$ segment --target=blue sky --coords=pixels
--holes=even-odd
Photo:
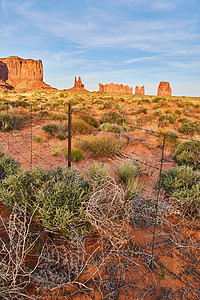
[[[145,85],[146,94],[155,95],[160,81],[169,81],[173,91],[173,95],[200,96],[200,0],[90,0],[0,0],[0,57],[17,56],[24,58],[42,59],[44,70],[44,81],[54,87],[61,89],[73,87],[74,76],[81,76],[86,89],[92,90],[98,90],[98,83],[122,83],[134,87],[138,85]]]

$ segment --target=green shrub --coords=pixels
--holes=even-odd
[[[122,130],[122,128],[118,125],[113,124],[109,123],[103,123],[102,125],[101,123],[100,130],[102,131],[111,132],[120,133]]]
[[[96,161],[93,161],[92,165],[91,165],[89,170],[86,175],[86,177],[89,183],[93,188],[94,184],[96,187],[97,185],[101,186],[101,184],[105,182],[105,181],[108,177],[110,172],[110,167],[107,165],[100,163]]]
[[[24,120],[23,116],[19,115],[15,115],[8,113],[0,113],[0,130],[4,131],[8,131],[14,129],[19,129],[21,126],[22,121]]]
[[[42,136],[37,136],[33,138],[35,139],[34,140],[39,143],[42,143],[43,141],[43,140]]]
[[[88,183],[78,172],[72,169],[59,167],[55,170],[45,170],[41,168],[34,168],[29,171],[22,171],[8,176],[1,182],[0,191],[1,200],[12,206],[17,203],[22,207],[26,207],[28,212],[31,214],[36,208],[35,215],[35,219],[36,221],[40,220],[43,226],[48,230],[58,232],[68,237],[74,230],[81,232],[89,230],[91,226],[87,221],[85,217],[83,202],[86,200],[90,192]]]
[[[96,128],[98,128],[100,124],[100,122],[92,116],[88,115],[84,115],[86,116],[81,116],[81,119],[90,125]]]
[[[178,138],[178,133],[174,131],[170,130],[164,130],[160,129],[158,135],[158,136],[161,140],[162,144],[165,136],[165,144],[166,146],[170,146],[175,147],[180,142]]]
[[[195,169],[200,169],[200,141],[186,141],[177,147],[172,157],[175,162],[179,164],[177,165],[184,165],[182,164],[188,165],[194,168]]]
[[[126,123],[126,120],[124,116],[116,112],[112,111],[111,111],[107,113],[106,113],[101,116],[101,123],[105,123],[109,122],[110,123],[114,123],[121,124]]]
[[[156,110],[153,112],[154,117],[155,116],[160,116],[158,117],[162,116],[162,110],[160,109]]]
[[[39,215],[41,219],[43,226],[50,230],[57,231],[64,235],[66,237],[70,235],[75,230],[82,233],[89,230],[91,227],[90,223],[86,220],[84,211],[84,207],[82,203],[87,199],[89,191],[87,181],[76,171],[72,169],[64,168],[59,168],[52,174],[52,178],[43,185],[43,187],[38,190],[36,194],[36,201],[39,206]]]
[[[44,119],[49,117],[50,115],[49,111],[45,110],[43,110],[38,113],[38,117],[43,119],[44,117]]]
[[[169,114],[164,114],[166,115],[161,115],[158,120],[159,121],[161,125],[166,126],[170,123],[170,124],[174,124],[176,122],[177,118],[175,115]]]
[[[91,133],[94,128],[83,120],[81,119],[74,119],[76,118],[72,119],[72,125],[71,127],[72,133],[87,134]]]
[[[10,175],[13,174],[17,173],[20,169],[20,164],[16,161],[10,156],[5,155],[4,153],[0,152],[0,181]]]
[[[50,123],[45,125],[41,128],[48,134],[51,135],[53,135],[59,131],[59,127],[58,124],[54,123]]]
[[[180,116],[182,113],[180,110],[175,110],[175,114]]]
[[[188,120],[184,122],[178,129],[179,132],[186,134],[192,135],[199,134],[200,132],[200,123],[198,122],[194,122],[190,120]]]
[[[137,110],[132,112],[132,115],[146,114],[148,114],[148,109],[147,108],[139,107]]]
[[[175,169],[171,169],[166,172],[163,172],[157,184],[156,188],[160,187],[164,189],[167,194],[175,200],[178,204],[183,213],[184,214],[189,215],[196,216],[200,217],[200,172],[195,170],[191,167],[182,165]]]
[[[93,156],[95,157],[99,157],[103,156],[106,157],[110,157],[116,155],[120,153],[123,147],[123,142],[119,140],[117,140],[113,138],[111,140],[110,136],[102,136],[98,137],[96,136],[83,141],[81,141],[77,142],[77,145],[82,149],[91,151]]]
[[[133,159],[122,159],[124,160],[119,160],[116,168],[118,176],[119,176],[120,180],[126,184],[131,183],[129,182],[133,180],[141,174],[142,168],[140,164],[140,163]]]
[[[83,151],[80,149],[76,148],[72,148],[71,151],[71,158],[73,162],[77,162],[81,160],[83,157]],[[68,158],[68,152],[65,152],[63,153],[65,158]]]

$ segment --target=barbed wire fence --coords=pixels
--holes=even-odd
[[[131,244],[128,249],[121,250],[117,248],[118,255],[124,256],[126,261],[123,267],[124,269],[118,272],[119,265],[114,269],[109,263],[109,274],[112,279],[107,278],[105,288],[105,281],[98,281],[94,274],[91,275],[92,285],[97,286],[103,299],[117,299],[117,291],[119,292],[122,287],[132,288],[139,297],[151,296],[152,292],[156,288],[157,284],[153,274],[161,270],[161,275],[164,279],[166,271],[173,280],[178,281],[180,288],[175,291],[173,288],[166,290],[163,299],[173,299],[174,295],[188,299],[200,299],[200,241],[197,233],[200,228],[199,222],[189,220],[180,214],[176,205],[166,202],[160,186],[158,189],[149,191],[144,189],[143,193],[137,195],[132,214],[132,221],[136,228],[145,228],[146,232],[146,242]],[[81,113],[74,113],[70,103],[66,111],[68,124],[66,149],[67,153],[67,162],[65,156],[60,156],[56,161],[56,165],[51,159],[52,152],[54,150],[48,140],[41,143],[37,143],[37,147],[34,147],[35,139],[35,135],[42,127],[41,123],[43,119],[36,118],[30,104],[29,111],[29,117],[25,122],[25,130],[17,130],[5,132],[0,131],[0,142],[4,151],[18,158],[20,162],[29,168],[38,164],[49,168],[56,169],[59,164],[64,165],[69,167],[73,166],[71,157],[72,139],[86,144],[85,140],[80,138],[75,134],[72,135],[71,127],[73,114],[81,117]],[[140,145],[146,141],[149,135],[155,137],[162,136],[162,143],[159,147],[158,151],[149,156],[149,152],[146,160],[142,160],[140,157],[124,152],[117,154],[117,157],[121,158],[134,160],[144,166],[143,172],[147,181],[152,170],[157,172],[151,180],[152,188],[160,178],[162,172],[167,172],[165,162],[174,164],[174,160],[165,157],[166,143],[166,139],[170,134],[162,133],[151,130],[130,125],[131,129],[135,131],[135,136],[123,134],[126,137],[128,142],[132,139],[136,143]],[[139,289],[137,282],[132,283],[124,277],[129,265],[128,256],[130,253],[133,260],[133,256],[145,264],[145,270],[139,270],[143,273],[144,281]],[[51,292],[46,299],[54,299],[54,290],[59,290],[55,296],[65,296],[65,292],[64,286],[68,284],[63,278],[63,285],[61,289],[55,279],[55,287],[51,286]],[[181,273],[176,270],[166,263],[164,259],[165,254],[168,257],[175,256]],[[88,279],[83,282],[78,282],[82,287],[86,293],[90,292],[90,280]],[[145,288],[144,282],[149,275],[150,273],[154,281],[154,285],[150,284],[151,289]],[[111,157],[116,157],[116,153],[99,146],[98,146],[102,152]],[[100,263],[95,273],[101,273],[100,269],[106,266],[105,261]],[[8,103],[0,109],[8,113],[10,103]],[[135,261],[132,266],[134,272],[138,272],[138,267]],[[175,138],[189,141],[194,140],[179,136]],[[179,178],[191,182],[190,179],[179,176]],[[42,151],[49,151],[49,156],[45,153],[45,158]],[[71,280],[71,284],[77,285],[76,280]],[[43,260],[47,262],[49,260],[43,254]],[[106,255],[111,255],[114,248],[109,253],[108,249]],[[120,139],[122,134],[120,133],[115,135]],[[115,276],[117,276],[117,282],[112,282]],[[104,295],[104,289],[107,289],[107,296]],[[57,258],[60,264],[63,258]],[[37,276],[33,280],[40,280]],[[76,259],[80,260],[79,253]],[[37,126],[37,132],[33,129]],[[142,137],[140,133],[146,133]],[[114,164],[110,164],[112,169]],[[37,163],[34,162],[37,157]],[[60,113],[60,111],[53,111]]]

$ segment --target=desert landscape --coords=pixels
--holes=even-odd
[[[200,118],[200,97],[172,96],[172,88],[169,83],[161,81],[154,95],[146,95],[145,86],[130,87],[122,84],[99,84],[99,91],[89,92],[84,78],[75,77],[73,87],[59,90],[44,83],[42,61],[28,60],[14,56],[0,59],[0,186],[1,223],[0,299],[122,299],[199,299],[200,295]]]

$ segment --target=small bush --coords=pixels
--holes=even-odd
[[[172,157],[175,162],[179,164],[177,165],[184,165],[182,164],[188,165],[194,168],[195,169],[200,169],[200,141],[186,141],[177,147]]]
[[[175,147],[178,143],[179,145],[178,133],[174,131],[168,130],[161,130],[160,128],[158,135],[158,136],[161,140],[163,144],[164,136],[165,138],[165,145]]]
[[[72,133],[87,134],[91,133],[94,128],[83,120],[81,119],[72,119]]]
[[[156,110],[153,112],[154,117],[155,116],[159,116],[159,118],[162,114],[162,110],[160,109]]]
[[[188,120],[184,122],[178,129],[178,131],[185,134],[192,135],[199,134],[200,132],[200,123],[198,122],[194,122],[190,120]]]
[[[17,173],[20,169],[20,164],[16,161],[10,156],[5,155],[4,153],[0,152],[0,181],[10,175],[13,174]]]
[[[117,169],[117,173],[120,179],[120,180],[126,184],[130,183],[130,181],[132,181],[141,174],[142,168],[139,162],[138,162],[133,159],[122,159],[124,160],[119,160],[116,169]]]
[[[116,112],[112,111],[109,112],[104,114],[103,114],[101,118],[101,123],[105,123],[109,122],[110,123],[114,123],[121,124],[126,123],[126,120],[124,116]]]
[[[83,157],[83,151],[80,149],[76,148],[72,148],[71,151],[71,158],[73,162],[77,162],[81,160]],[[68,158],[68,152],[64,152],[63,155],[64,153],[65,158]]]
[[[111,132],[120,133],[122,130],[122,128],[118,125],[113,124],[109,123],[103,123],[102,125],[101,123],[100,130],[102,131]]]
[[[164,189],[166,193],[174,199],[178,204],[183,213],[183,214],[197,217],[200,217],[200,172],[196,171],[191,167],[182,165],[175,169],[171,169],[166,172],[162,172],[160,179],[157,184],[157,188],[160,187]]]
[[[8,113],[0,113],[0,130],[4,131],[8,131],[14,129],[19,129],[21,126],[22,121],[24,120],[23,116],[19,115],[15,115]]]
[[[146,114],[148,114],[148,109],[147,108],[139,107],[137,110],[132,112],[132,115]]]
[[[166,126],[169,124],[174,124],[176,122],[177,118],[175,115],[169,114],[164,114],[166,115],[161,115],[158,120],[159,121],[161,125]]]
[[[58,168],[55,170],[45,170],[41,168],[34,168],[29,171],[23,171],[7,176],[1,183],[0,195],[1,200],[12,206],[17,203],[22,207],[26,207],[30,215],[36,208],[35,215],[35,219],[36,221],[40,220],[43,226],[48,230],[60,233],[66,237],[70,235],[73,231],[82,232],[90,230],[91,226],[85,217],[85,210],[82,203],[86,200],[90,192],[88,183],[77,171],[67,168]]]
[[[33,138],[35,139],[34,140],[39,143],[42,143],[43,141],[43,140],[42,136],[37,136]]]
[[[51,135],[55,134],[58,130],[58,125],[55,123],[51,123],[44,125],[42,128],[47,134]]]
[[[88,124],[96,128],[98,128],[100,124],[100,122],[92,116],[88,115],[84,115],[86,116],[81,116],[81,119],[87,123]]]
[[[82,149],[91,151],[93,156],[95,157],[99,157],[103,156],[106,157],[110,157],[116,155],[120,153],[123,147],[123,142],[115,139],[113,137],[111,140],[110,136],[101,136],[99,137],[93,137],[84,141],[80,141],[76,144]]]

